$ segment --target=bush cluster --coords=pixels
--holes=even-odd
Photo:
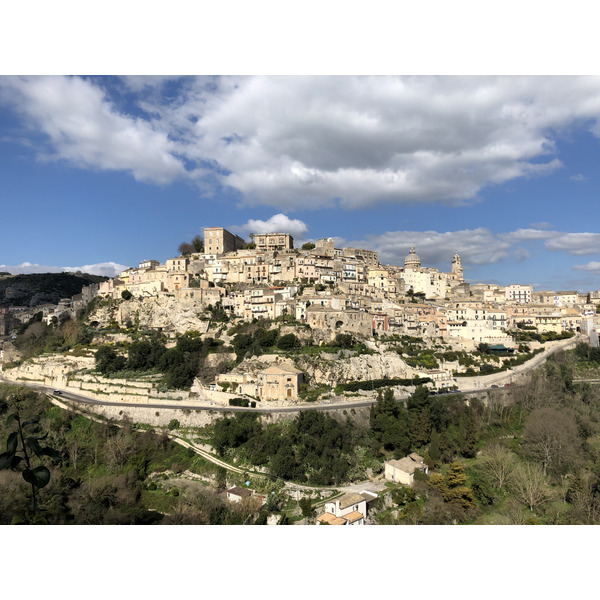
[[[336,392],[341,392],[345,391],[354,392],[360,390],[364,390],[377,389],[386,387],[420,385],[433,381],[429,378],[421,378],[417,377],[412,379],[402,378],[389,378],[360,381],[353,381],[336,385]]]

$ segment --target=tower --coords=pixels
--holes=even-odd
[[[451,272],[457,279],[462,280],[463,278],[463,270],[461,265],[461,261],[457,252],[452,259],[452,265]]]

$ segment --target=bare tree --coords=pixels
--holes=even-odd
[[[600,500],[597,494],[598,482],[596,477],[588,471],[583,471],[575,477],[566,495],[566,499],[572,506],[571,512],[575,523],[583,523],[592,524],[597,522],[600,517]]]
[[[107,462],[112,469],[120,470],[128,460],[130,454],[133,449],[135,444],[128,434],[121,430],[107,440],[105,448],[105,455]]]
[[[516,458],[514,454],[504,446],[500,444],[494,444],[487,448],[485,453],[481,460],[481,464],[483,469],[490,477],[494,486],[501,490],[508,482],[516,466]]]
[[[546,502],[549,496],[550,490],[545,476],[542,467],[535,463],[527,462],[518,465],[514,471],[511,480],[510,488],[515,497],[532,511]]]
[[[527,419],[523,436],[523,447],[525,455],[542,463],[544,476],[549,473],[559,474],[575,461],[577,451],[581,444],[579,439],[577,426],[572,416],[568,413],[554,408],[548,407],[533,410]]]
[[[182,242],[179,246],[178,248],[178,252],[182,255],[187,255],[192,254],[195,250],[194,246],[191,244],[186,242]]]

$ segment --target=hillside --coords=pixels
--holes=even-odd
[[[83,287],[95,283],[105,281],[108,277],[77,273],[47,273],[43,274],[20,274],[0,279],[0,307],[25,306],[32,307],[49,303],[55,304],[64,298],[68,298],[80,293]]]

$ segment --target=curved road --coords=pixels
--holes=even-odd
[[[369,407],[376,403],[376,399],[367,399],[355,401],[346,401],[329,404],[306,404],[293,406],[268,408],[258,407],[254,408],[230,406],[186,404],[169,405],[158,403],[138,404],[140,403],[102,401],[68,391],[61,391],[60,398],[92,405],[117,406],[144,408],[170,408],[178,410],[193,410],[227,412],[293,413],[301,411],[312,410],[326,411],[353,408]],[[473,387],[455,392],[465,395],[476,394],[486,391],[496,390],[490,386],[493,385],[502,388],[502,382],[512,381],[513,376],[520,375],[538,366],[556,351],[575,344],[583,336],[579,335],[544,349],[545,351],[527,362],[509,371],[475,378],[458,378],[457,383]],[[18,381],[9,380],[0,375],[0,380],[10,383],[30,387],[43,392],[52,394],[54,388]],[[397,398],[397,401],[402,401],[406,398]]]

